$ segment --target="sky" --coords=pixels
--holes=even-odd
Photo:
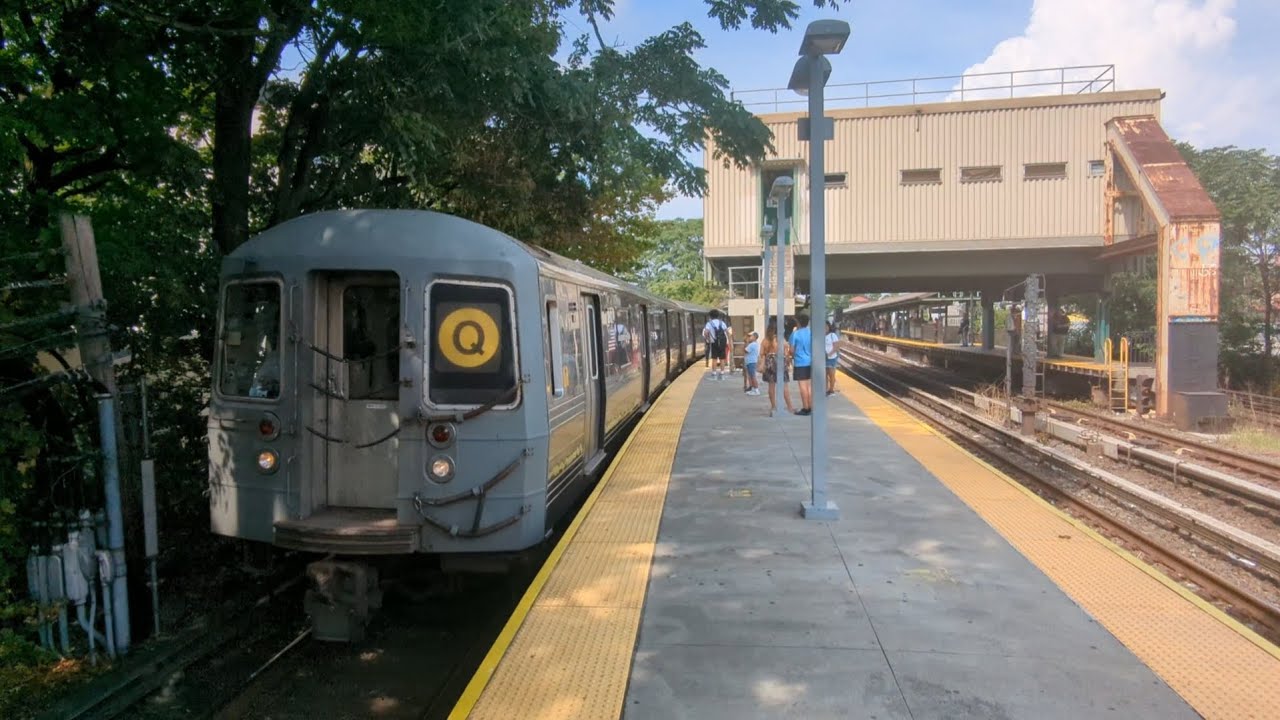
[[[618,0],[615,17],[601,28],[606,41],[628,46],[687,20],[701,32],[708,45],[696,59],[726,76],[733,90],[786,87],[805,24],[827,16],[848,21],[853,33],[843,53],[832,57],[831,84],[1078,65],[1115,65],[1116,89],[1160,88],[1168,94],[1162,105],[1162,122],[1172,137],[1201,147],[1232,145],[1280,150],[1280,47],[1280,0],[856,0],[837,11],[814,9],[808,0],[796,0],[803,8],[793,30],[776,35],[756,30],[723,31],[706,16],[705,0]],[[701,199],[678,197],[661,207],[659,218],[701,217]],[[586,23],[575,19],[567,31],[588,30]]]

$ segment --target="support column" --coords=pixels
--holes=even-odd
[[[982,330],[982,348],[985,350],[994,350],[995,329],[995,318],[994,305],[995,297],[994,293],[983,290],[981,294]]]
[[[1156,358],[1156,412],[1161,416],[1171,414],[1175,394],[1188,396],[1180,408],[1184,417],[1176,418],[1183,427],[1194,427],[1201,418],[1226,414],[1226,395],[1217,392],[1219,259],[1220,227],[1218,222],[1175,222],[1160,228]]]

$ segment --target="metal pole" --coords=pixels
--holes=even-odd
[[[776,234],[765,238],[765,245],[763,253],[762,272],[763,276],[762,289],[762,309],[763,309],[761,326],[762,334],[768,323],[770,282],[772,254],[771,243],[775,240]]]
[[[121,654],[127,653],[130,643],[129,608],[120,479],[118,461],[114,400],[110,394],[97,395],[103,462],[104,488],[106,503],[108,530],[108,548],[111,554],[112,568],[111,591],[114,619],[116,651]]]
[[[826,497],[826,385],[825,374],[826,296],[824,178],[824,148],[826,137],[826,120],[824,116],[824,63],[821,55],[810,57],[809,100],[808,114],[810,123],[809,146],[810,153],[809,172],[810,284],[810,341],[812,404],[810,417],[811,427],[811,503],[800,506],[802,514],[806,519],[833,521],[839,519],[838,507]]]
[[[157,565],[158,557],[158,520],[156,510],[154,461],[151,457],[146,381],[144,376],[139,385],[144,453],[141,468],[145,556],[147,560],[150,583],[153,621],[153,636],[161,636]]]
[[[776,340],[776,379],[779,394],[785,393],[785,371],[783,343],[784,343],[784,297],[786,293],[785,268],[786,251],[789,239],[790,221],[787,215],[787,204],[792,196],[788,193],[786,197],[779,199],[778,212],[777,244],[776,311],[775,318]],[[781,398],[774,398],[775,404]]]

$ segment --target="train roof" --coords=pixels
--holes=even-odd
[[[424,210],[376,209],[353,209],[317,212],[292,219],[267,229],[251,238],[228,255],[229,259],[318,257],[336,258],[381,255],[391,257],[423,257],[434,244],[424,241],[424,236],[446,235],[467,249],[468,254],[486,257],[498,257],[513,250],[519,250],[541,264],[590,278],[600,284],[633,293],[659,303],[668,303],[690,311],[705,311],[705,308],[660,297],[640,287],[579,262],[521,241],[502,232],[475,222],[447,214]]]

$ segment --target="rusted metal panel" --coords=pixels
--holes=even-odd
[[[1165,229],[1167,270],[1165,299],[1168,319],[1172,322],[1200,321],[1209,322],[1216,321],[1218,316],[1219,290],[1220,227],[1218,222],[1184,222],[1171,224]]]
[[[1116,117],[1108,123],[1113,137],[1125,146],[1129,156],[1137,164],[1139,172],[1147,180],[1171,222],[1190,220],[1216,220],[1219,216],[1218,210],[1175,146],[1154,116]]]

